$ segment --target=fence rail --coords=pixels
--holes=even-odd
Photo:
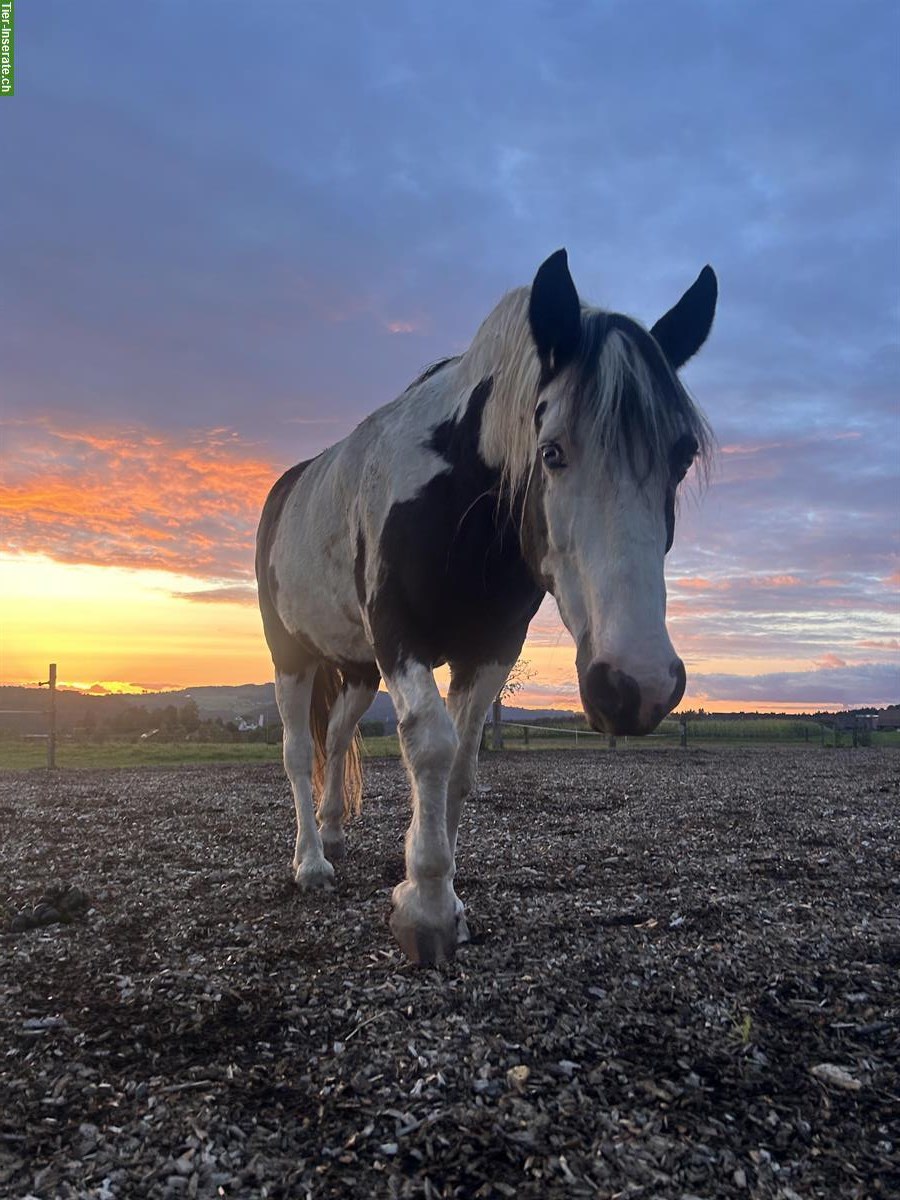
[[[653,743],[677,744],[685,748],[696,742],[722,741],[803,743],[831,747],[869,745],[873,731],[864,721],[827,722],[784,718],[744,718],[718,719],[714,717],[703,717],[686,720],[668,718],[651,734],[640,738],[616,737],[573,725],[552,726],[503,721],[503,746],[514,749],[513,743],[520,743],[523,749],[542,748],[548,743],[574,742],[575,747],[605,745],[612,749],[630,744]],[[900,746],[900,734],[887,734],[896,737]]]
[[[17,709],[0,709],[0,716],[14,715],[19,716],[42,716],[46,718],[46,732],[22,734],[23,737],[47,739],[47,770],[54,770],[56,766],[57,726],[56,695],[57,673],[57,664],[52,662],[49,666],[49,680],[39,682],[37,687],[49,687],[47,705],[41,708]]]

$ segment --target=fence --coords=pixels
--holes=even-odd
[[[846,718],[831,722],[784,718],[726,718],[704,717],[686,719],[666,718],[653,734],[638,739],[618,738],[596,732],[574,723],[560,726],[502,722],[504,749],[626,748],[630,745],[679,745],[684,748],[697,743],[797,743],[825,747],[853,747],[872,744],[872,731],[863,719]],[[894,737],[900,746],[900,735],[882,734],[881,737]]]
[[[871,744],[900,746],[900,731],[872,730],[872,719],[847,713],[830,715],[830,720],[821,719],[695,715],[684,717],[672,716],[663,721],[653,734],[641,739],[617,738],[588,729],[584,723],[574,719],[563,724],[501,722],[502,748],[511,750],[574,749],[626,749],[630,746],[674,745],[684,747],[706,743],[804,743],[811,746],[832,747],[854,747]],[[0,716],[40,718],[45,731],[24,733],[22,737],[46,740],[48,770],[55,770],[57,746],[57,664],[50,663],[48,679],[38,685],[48,688],[46,704],[40,708],[0,709]],[[376,736],[374,725],[383,724],[368,722],[372,729],[365,739],[375,753],[397,753],[396,736]],[[267,721],[261,731],[255,727],[252,732],[269,744],[280,742],[282,732],[279,722]],[[485,736],[484,749],[490,748],[492,739]],[[487,723],[484,735],[492,728]]]
[[[48,700],[45,708],[14,709],[0,709],[0,716],[18,716],[35,715],[44,716],[46,720],[46,732],[26,735],[47,740],[47,770],[54,770],[56,765],[57,720],[56,701],[57,664],[51,663],[49,667],[49,679],[38,683],[38,687],[49,687]]]

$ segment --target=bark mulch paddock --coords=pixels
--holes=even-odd
[[[400,878],[407,790],[398,761],[368,762],[365,806],[336,895],[302,896],[291,885],[292,814],[285,778],[273,765],[0,775],[0,898],[0,1195],[15,1197],[427,1197],[868,1198],[900,1195],[900,864],[898,860],[900,756],[881,750],[831,751],[816,749],[490,755],[464,819],[458,881],[475,939],[448,967],[420,971],[402,961],[386,926],[389,887]]]

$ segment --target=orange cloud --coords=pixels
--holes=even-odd
[[[57,561],[161,570],[201,577],[238,578],[251,575],[256,520],[267,492],[282,468],[255,455],[230,430],[216,429],[177,435],[150,435],[136,428],[105,432],[63,430],[45,424],[25,434],[16,433],[7,476],[0,484],[0,551],[44,555]]]
[[[845,667],[848,665],[846,660],[833,653],[826,653],[815,664],[817,668],[829,668],[827,667],[840,668]]]
[[[684,578],[673,581],[672,587],[678,590],[703,592],[728,590],[731,584],[727,581],[714,581],[698,576],[699,577]]]

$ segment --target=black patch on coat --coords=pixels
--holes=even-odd
[[[665,502],[666,545],[665,549],[666,555],[670,551],[674,542],[675,524],[675,487],[671,485],[667,488]]]
[[[514,661],[544,593],[523,558],[519,537],[517,506],[498,505],[499,473],[485,464],[478,452],[482,415],[493,384],[486,378],[473,391],[465,411],[457,421],[447,420],[434,428],[425,446],[442,458],[449,468],[432,478],[412,499],[396,503],[389,512],[379,540],[380,582],[368,608],[376,654],[385,672],[390,676],[408,659],[431,666],[450,661],[458,680],[469,677],[482,663]]]
[[[364,608],[366,599],[365,584],[366,554],[366,547],[364,534],[360,528],[357,535],[356,551],[354,561],[354,578],[356,593],[360,606]]]
[[[259,603],[265,635],[276,671],[285,674],[302,675],[311,663],[322,658],[312,641],[303,635],[290,633],[282,623],[275,604],[278,582],[274,568],[270,563],[271,550],[280,517],[287,497],[313,459],[294,466],[284,473],[273,486],[264,505],[257,533],[256,558],[255,562]]]
[[[376,663],[358,662],[342,659],[337,662],[342,678],[342,692],[351,687],[365,687],[373,691],[377,690],[381,680],[381,675]]]
[[[405,391],[408,392],[430,378],[448,365],[459,361],[459,356],[452,356],[441,359],[430,365],[417,377],[409,384]]]
[[[449,418],[434,428],[424,446],[441,456],[450,466],[457,468],[468,459],[477,459],[481,425],[485,405],[493,389],[493,377],[488,377],[474,388],[465,412],[459,421]]]

